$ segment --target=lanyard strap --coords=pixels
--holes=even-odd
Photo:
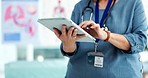
[[[101,28],[102,28],[106,19],[108,15],[108,13],[110,9],[112,2],[112,0],[109,0],[104,12],[100,22],[99,21],[99,5],[98,7],[99,3],[99,0],[97,0],[95,10],[95,23],[99,23]],[[97,37],[95,42],[98,43],[99,41],[99,39]]]
[[[99,6],[99,0],[97,0],[95,10],[95,23],[99,23],[101,28],[102,27],[103,27],[104,22],[106,18],[108,15],[108,13],[110,9],[112,2],[112,0],[109,0],[105,10],[102,17],[100,23],[99,20],[99,9],[98,4]]]
[[[98,4],[99,6],[99,0],[97,0],[95,10],[95,23],[99,23],[99,9]]]

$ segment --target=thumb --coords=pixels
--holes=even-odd
[[[61,34],[60,32],[57,28],[53,28],[55,34],[59,39]]]

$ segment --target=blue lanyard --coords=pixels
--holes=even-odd
[[[98,4],[99,6],[99,0],[97,0],[95,10],[95,23],[99,23],[101,28],[102,27],[103,27],[104,22],[107,16],[111,6],[112,2],[112,0],[109,0],[105,10],[102,17],[100,23],[99,20],[99,9]]]
[[[102,17],[100,23],[99,20],[99,9],[98,4],[99,6],[99,0],[97,0],[95,10],[95,23],[100,24],[101,29],[102,28],[104,24],[104,22],[108,15],[108,13],[110,9],[112,2],[112,0],[109,0],[105,10]],[[97,37],[95,42],[99,42],[99,39]]]

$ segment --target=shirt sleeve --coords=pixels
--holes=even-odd
[[[146,18],[142,2],[141,0],[135,0],[137,1],[136,6],[134,10],[133,23],[132,22],[133,27],[132,25],[133,29],[132,27],[132,33],[124,34],[125,37],[129,42],[131,46],[131,50],[127,53],[130,54],[132,54],[142,52],[144,50],[147,43],[147,29],[148,27]]]
[[[72,10],[71,20],[77,24],[78,26],[79,22],[79,19],[80,15],[78,10],[79,8],[78,9],[78,4],[76,4],[73,11]]]
[[[79,45],[78,47],[79,42],[76,42],[76,46],[77,46],[75,51],[72,53],[66,53],[63,49],[63,44],[61,44],[60,49],[64,57],[65,56],[66,56],[70,58],[74,56],[76,54],[79,47]]]

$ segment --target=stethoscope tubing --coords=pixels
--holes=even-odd
[[[92,20],[92,18],[94,14],[93,15],[94,11],[92,7],[90,7],[91,0],[89,0],[88,5],[82,10],[82,14],[81,18],[82,22],[84,21],[84,17],[85,11],[86,9],[90,9],[90,16],[89,20]],[[117,0],[113,0],[113,3],[109,10],[105,19],[103,22],[104,25],[102,26],[106,27],[106,25],[105,25],[107,21],[107,20],[109,17],[113,7],[116,1]]]

